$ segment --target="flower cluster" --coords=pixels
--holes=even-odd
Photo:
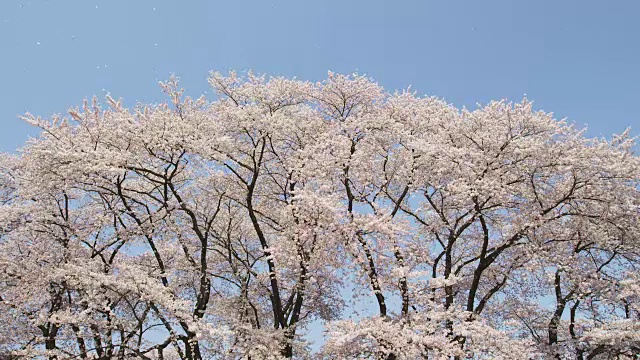
[[[256,359],[307,358],[437,359],[566,359],[631,358],[640,354],[640,273],[640,159],[633,153],[634,139],[626,132],[609,140],[585,138],[583,131],[534,108],[527,98],[517,104],[499,100],[473,110],[460,110],[436,98],[422,97],[408,91],[389,94],[367,76],[330,74],[327,80],[317,83],[266,76],[212,73],[209,80],[218,95],[215,101],[187,98],[175,77],[160,85],[169,98],[165,103],[128,108],[109,96],[104,107],[95,99],[49,120],[27,114],[23,119],[43,130],[15,155],[0,154],[0,324],[0,351],[28,358]],[[316,352],[309,344],[308,328],[324,326],[324,339]]]

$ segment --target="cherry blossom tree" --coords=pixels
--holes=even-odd
[[[80,359],[205,359],[360,358],[383,359],[630,359],[640,355],[640,162],[628,131],[609,140],[588,138],[571,124],[535,109],[527,98],[518,104],[499,100],[473,110],[458,109],[437,98],[421,97],[408,90],[390,94],[366,76],[333,74],[319,83],[231,72],[228,76],[213,72],[208,80],[218,95],[214,100],[187,98],[174,77],[160,84],[168,99],[165,103],[128,108],[109,96],[103,106],[95,98],[61,116],[45,119],[28,114],[22,118],[42,131],[15,154],[0,156],[0,320],[0,350],[17,358]],[[323,324],[325,338],[318,352],[312,350],[308,328],[313,322]],[[353,314],[355,302],[371,304],[368,314]]]

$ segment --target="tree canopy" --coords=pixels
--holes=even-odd
[[[320,83],[231,72],[226,75],[212,73],[208,81],[218,94],[214,101],[186,97],[175,78],[161,84],[168,101],[125,108],[120,101],[107,96],[104,107],[95,98],[65,115],[45,119],[27,114],[22,118],[43,130],[15,154],[0,155],[0,324],[0,349],[18,358],[81,359],[311,359],[587,359],[630,358],[640,355],[640,160],[628,131],[609,140],[588,138],[575,126],[536,109],[526,98],[517,104],[499,100],[473,110],[459,109],[439,99],[406,91],[389,94],[367,76],[331,74]],[[305,333],[312,322],[322,323],[325,336],[316,352]],[[356,302],[371,304],[368,314],[352,314]]]

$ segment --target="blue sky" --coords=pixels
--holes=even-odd
[[[165,79],[173,72],[180,76],[188,94],[196,96],[208,90],[206,79],[209,70],[245,69],[312,80],[324,79],[326,71],[367,73],[389,90],[411,86],[420,93],[441,97],[459,106],[473,107],[475,103],[504,98],[519,100],[525,93],[540,108],[589,127],[588,135],[597,136],[618,132],[635,125],[634,135],[640,126],[640,2],[630,1],[361,1],[335,0],[323,1],[273,0],[256,1],[34,0],[28,1],[4,0],[0,3],[0,151],[13,151],[35,132],[15,116],[27,111],[44,116],[59,113],[93,95],[103,96],[107,91],[131,104],[138,100],[151,102],[164,100],[156,81]]]

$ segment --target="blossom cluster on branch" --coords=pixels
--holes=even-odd
[[[165,103],[128,108],[109,96],[103,106],[95,99],[48,120],[28,114],[22,118],[43,130],[15,154],[0,154],[0,324],[0,351],[14,358],[82,359],[356,359],[582,359],[634,358],[640,354],[640,162],[628,131],[609,140],[586,138],[583,131],[534,108],[528,99],[516,104],[497,100],[474,110],[458,109],[439,99],[406,91],[389,94],[367,76],[331,74],[320,83],[231,72],[226,75],[212,72],[209,81],[217,93],[215,101],[186,97],[175,77],[160,85],[169,98]],[[324,340],[315,352],[306,331],[312,321],[324,324]],[[372,304],[367,315],[350,316],[355,302]]]

